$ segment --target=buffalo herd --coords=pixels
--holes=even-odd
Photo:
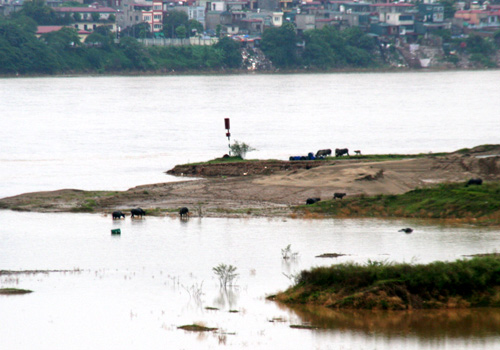
[[[130,210],[131,216],[131,218],[139,217],[141,218],[146,215],[146,212],[141,208],[135,208]],[[183,207],[179,209],[179,216],[184,219],[184,218],[188,218],[189,214],[189,210],[187,207]],[[114,220],[118,220],[122,218],[125,218],[125,214],[121,211],[113,211],[112,214],[112,219]]]
[[[307,198],[306,203],[306,205],[309,205],[314,204],[322,200],[318,197],[313,197],[311,198]],[[333,196],[333,200],[338,199],[342,200],[342,198],[346,196],[346,193],[340,192],[335,192]]]

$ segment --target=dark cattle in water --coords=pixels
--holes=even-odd
[[[404,228],[398,231],[399,232],[403,232],[407,234],[409,234],[413,232],[413,229],[411,228]]]
[[[482,185],[483,180],[480,178],[474,178],[470,179],[467,183],[466,186],[473,185]]]
[[[306,204],[308,205],[313,204],[320,201],[322,199],[318,198],[309,198],[306,200]]]
[[[124,212],[118,211],[114,211],[112,214],[112,218],[115,219],[121,219],[122,217],[125,218],[125,214],[122,213]]]
[[[343,197],[346,196],[346,193],[341,193],[335,192],[333,198],[334,200],[338,198],[342,200]]]
[[[342,148],[344,149],[335,149],[335,156],[338,157],[345,155],[349,156],[348,149],[346,148]]]
[[[186,207],[182,207],[181,209],[180,207],[179,214],[181,218],[188,217],[189,209]]]
[[[331,155],[332,153],[331,149],[324,149],[322,150],[318,150],[315,156],[317,158],[322,157],[326,157]]]
[[[132,209],[131,212],[131,216],[132,218],[136,216],[142,217],[146,215],[145,211],[144,210],[140,208],[135,208],[137,209]]]

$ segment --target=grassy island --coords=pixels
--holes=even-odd
[[[314,268],[309,271],[303,271],[296,277],[296,284],[284,292],[270,298],[285,303],[321,305],[332,308],[404,310],[411,309],[428,309],[482,307],[500,307],[500,257],[495,254],[490,256],[481,256],[450,262],[435,262],[428,264],[415,265],[406,263],[396,264],[370,261],[365,265],[350,263]]]
[[[419,188],[400,195],[359,196],[337,200],[321,201],[311,205],[297,207],[297,211],[303,211],[336,217],[395,217],[445,219],[449,219],[461,222],[469,222],[485,224],[500,224],[500,182],[490,182],[479,186],[467,186],[463,183],[453,183],[440,184],[426,188]]]

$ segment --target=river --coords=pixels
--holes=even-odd
[[[289,309],[265,300],[265,296],[286,288],[299,270],[339,262],[376,260],[424,263],[436,260],[456,260],[466,255],[496,251],[500,243],[500,232],[495,229],[444,226],[434,222],[399,220],[328,220],[191,218],[187,223],[168,217],[115,221],[101,214],[47,214],[0,211],[0,270],[64,270],[58,272],[5,275],[0,278],[0,286],[32,289],[34,293],[18,296],[0,296],[0,338],[5,349],[102,349],[202,349],[496,349],[500,343],[500,311],[491,309],[447,312],[382,313]],[[127,77],[74,77],[1,79],[2,109],[0,135],[0,198],[26,192],[65,188],[122,190],[142,184],[177,180],[163,173],[176,164],[211,159],[228,152],[223,119],[231,118],[231,140],[243,141],[258,149],[248,157],[282,159],[324,148],[346,147],[367,153],[404,153],[449,151],[499,141],[498,111],[500,104],[496,94],[500,71],[473,72],[326,74],[222,76]],[[233,287],[222,290],[212,269],[222,262],[237,267],[238,276]],[[219,330],[195,335],[176,327],[197,322]],[[281,250],[288,246],[299,255],[291,261],[282,260]],[[294,329],[289,326],[309,323],[324,327],[320,330]],[[321,253],[346,253],[337,259],[316,258]],[[410,236],[396,231],[407,225],[416,229]],[[121,228],[121,236],[111,236],[110,229]]]

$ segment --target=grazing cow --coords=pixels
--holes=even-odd
[[[361,155],[361,151],[359,150],[355,150],[354,153],[355,151],[355,155]]]
[[[189,213],[189,209],[186,207],[182,207],[181,209],[180,207],[179,214],[181,218],[187,218]]]
[[[403,232],[407,234],[411,234],[413,231],[413,229],[411,228],[404,228],[398,231],[399,232]]]
[[[469,180],[468,181],[466,185],[466,187],[470,185],[482,185],[483,181],[481,178],[473,178]]]
[[[122,217],[125,218],[125,214],[121,211],[114,211],[112,214],[113,221],[115,219],[121,219]]]
[[[306,205],[314,204],[315,203],[320,201],[322,199],[318,198],[308,198],[306,201]]]
[[[132,209],[131,212],[131,217],[134,218],[136,216],[138,216],[142,218],[142,217],[146,215],[145,211],[144,210],[140,208],[135,208],[137,209]]]
[[[335,156],[338,157],[345,155],[349,156],[348,149],[346,148],[342,148],[344,149],[335,149]]]
[[[343,193],[335,192],[333,198],[334,200],[338,198],[342,200],[343,197],[346,196],[346,193]]]
[[[324,149],[322,150],[318,150],[315,156],[316,158],[320,158],[326,157],[331,155],[332,153],[331,149]]]

